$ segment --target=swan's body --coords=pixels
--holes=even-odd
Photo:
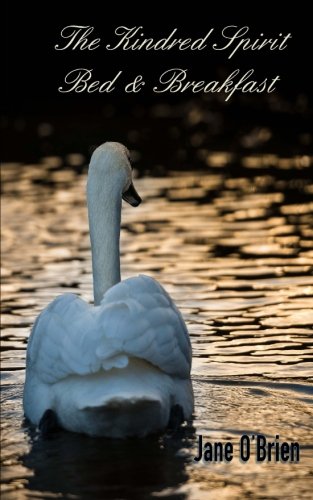
[[[129,196],[131,181],[131,171],[126,148],[116,143],[106,143],[95,151],[90,165],[87,190],[93,265],[95,306],[89,305],[77,296],[70,293],[57,298],[38,317],[31,334],[28,346],[24,404],[25,415],[37,426],[47,410],[51,410],[56,414],[59,424],[66,429],[87,434],[112,437],[143,436],[164,429],[168,424],[173,406],[181,407],[185,420],[191,416],[193,408],[193,396],[190,378],[191,352],[189,336],[181,315],[165,290],[152,278],[141,276],[120,282],[119,243],[121,203],[122,195],[134,204],[138,195],[134,190]]]

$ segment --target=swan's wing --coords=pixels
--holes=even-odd
[[[129,356],[146,360],[171,375],[183,378],[189,378],[191,363],[191,350],[189,336],[184,322],[178,310],[165,290],[154,280],[145,276],[127,279],[111,288],[104,296],[101,306],[95,307],[89,305],[73,294],[67,294],[57,298],[39,316],[32,330],[27,351],[27,370],[35,371],[38,377],[45,383],[54,383],[70,375],[84,375],[95,373],[101,369],[122,368],[127,365]]]
[[[146,360],[157,366],[168,374],[188,379],[190,372],[192,355],[189,336],[186,326],[179,311],[170,297],[160,284],[148,276],[140,276],[128,279],[113,287],[105,294],[101,304],[104,308],[101,322],[106,333],[102,343],[98,347],[97,352],[99,356],[104,356],[107,348],[107,344],[109,340],[114,343],[116,353],[120,352]],[[106,308],[115,305],[123,308],[123,317],[118,328],[114,328],[116,315],[121,317],[121,311],[112,308],[109,315]]]
[[[79,374],[83,375],[98,371],[101,366],[101,361],[96,359],[95,352],[96,347],[93,332],[97,330],[96,320],[92,312],[93,308],[77,296],[73,294],[66,294],[57,298],[40,314],[35,323],[30,336],[27,349],[27,371],[36,373],[41,380],[46,383],[54,383],[71,374]]]

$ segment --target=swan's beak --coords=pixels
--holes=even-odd
[[[122,198],[131,205],[131,206],[136,207],[140,204],[142,200],[138,193],[137,192],[133,184],[134,183],[131,183],[128,189],[123,193]]]

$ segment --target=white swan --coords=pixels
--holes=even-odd
[[[38,425],[55,416],[60,426],[71,431],[85,433],[92,436],[124,437],[129,436],[142,436],[166,429],[173,410],[181,410],[182,419],[190,418],[193,408],[193,393],[190,379],[191,347],[187,329],[180,313],[165,290],[152,278],[145,276],[134,277],[120,283],[120,265],[119,244],[122,197],[135,207],[141,201],[132,184],[132,173],[128,150],[119,143],[108,142],[100,146],[93,154],[89,167],[87,191],[92,257],[95,306],[88,304],[74,294],[65,294],[55,299],[37,318],[28,343],[24,404],[25,415],[34,424]]]

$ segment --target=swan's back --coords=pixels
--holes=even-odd
[[[25,413],[36,424],[46,409],[55,409],[56,413],[63,413],[66,406],[66,418],[62,422],[63,427],[93,434],[114,435],[113,428],[115,424],[115,435],[143,435],[163,427],[169,417],[170,408],[177,404],[182,406],[186,419],[190,416],[193,406],[193,400],[190,380],[191,350],[188,332],[179,311],[165,290],[154,280],[146,276],[139,276],[117,284],[106,292],[100,306],[94,307],[87,304],[75,295],[69,294],[59,297],[44,310],[36,322],[29,342],[27,358],[27,375],[24,401]],[[84,427],[92,428],[91,421],[98,422],[100,427],[89,432]],[[147,428],[141,427],[146,418]]]

